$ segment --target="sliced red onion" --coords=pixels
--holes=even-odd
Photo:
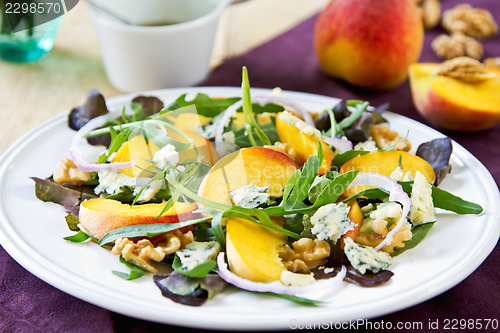
[[[410,212],[411,201],[407,194],[403,190],[402,186],[397,183],[397,181],[389,177],[376,173],[358,173],[358,174],[349,187],[364,185],[367,185],[384,188],[390,191],[389,201],[397,201],[403,205],[402,212],[402,217],[398,221],[395,227],[389,232],[385,238],[375,249],[379,250],[386,245],[391,244],[393,237],[403,225],[409,212]]]
[[[135,165],[135,161],[123,162],[118,162],[106,164],[102,164],[90,163],[86,161],[83,157],[83,152],[78,149],[78,144],[85,141],[85,136],[94,130],[100,127],[105,126],[110,118],[110,114],[106,114],[92,119],[77,132],[73,138],[69,154],[75,165],[78,169],[83,171],[90,172],[109,170],[114,170],[132,166]]]
[[[217,258],[217,262],[219,274],[226,282],[244,290],[256,292],[268,292],[292,295],[318,300],[326,300],[331,294],[335,292],[344,284],[342,282],[347,272],[346,266],[342,266],[341,270],[335,277],[316,281],[313,284],[301,287],[287,286],[283,285],[280,281],[276,281],[268,283],[258,282],[251,281],[240,277],[230,271],[224,259],[225,255],[222,251]]]
[[[329,145],[334,146],[336,149],[336,154],[340,154],[353,149],[353,145],[352,142],[346,139],[335,138],[324,136],[322,136],[322,140]]]
[[[298,112],[303,118],[305,122],[314,127],[315,127],[314,121],[311,115],[307,110],[307,109],[300,104],[294,100],[286,97],[281,96],[267,95],[258,95],[252,97],[252,102],[257,103],[263,106],[264,105],[270,103],[276,104],[280,104],[287,107],[292,109],[294,111]]]

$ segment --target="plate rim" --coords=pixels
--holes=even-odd
[[[246,330],[239,324],[226,324],[221,327],[220,322],[212,321],[211,325],[204,321],[187,323],[183,320],[177,320],[171,317],[164,321],[146,313],[136,314],[123,310],[123,305],[119,299],[110,299],[103,297],[91,300],[86,297],[90,290],[83,293],[74,291],[74,285],[65,280],[62,284],[60,279],[54,279],[53,274],[49,274],[42,265],[22,256],[15,247],[15,243],[8,240],[5,233],[5,222],[9,223],[4,211],[2,198],[0,205],[0,243],[7,253],[30,272],[42,280],[62,291],[90,303],[115,312],[140,319],[174,325],[190,327]],[[407,303],[402,307],[394,306],[381,311],[374,310],[366,312],[363,318],[371,318],[384,315],[410,307],[432,298],[448,290],[467,278],[486,258],[495,247],[496,242],[491,241],[487,247],[482,247],[480,252],[475,254],[477,263],[448,280],[446,287],[433,292],[424,293]],[[13,159],[27,145],[26,140],[31,135],[48,130],[52,127],[61,126],[61,122],[68,116],[68,110],[47,120],[19,137],[0,157],[0,190],[3,190],[5,169],[8,165],[9,159]],[[126,94],[107,98],[105,102],[109,105],[122,103],[137,95],[152,95],[164,99],[166,95],[171,95],[194,92],[211,93],[208,91],[226,91],[226,96],[234,91],[239,96],[239,87],[187,87],[181,88],[165,89]],[[489,201],[500,200],[500,193],[491,174],[481,162],[471,153],[454,140],[452,145],[460,149],[454,149],[454,154],[465,154],[467,161],[476,164],[475,174],[480,170],[486,178],[486,184],[495,184],[496,194],[494,198],[486,196]],[[290,328],[280,321],[274,321],[270,318],[249,329],[277,329]],[[339,99],[334,97],[310,93],[283,90],[283,94],[315,99],[330,99],[334,101]],[[397,117],[401,117],[405,120],[423,127],[433,135],[445,136],[438,131],[424,124],[402,115],[392,114]],[[252,92],[269,93],[272,89],[262,88],[252,88]],[[318,311],[316,320],[320,321],[329,308],[325,307],[324,311]],[[494,219],[500,216],[493,214],[490,218]],[[497,231],[500,237],[500,226]],[[208,316],[207,320],[213,319]],[[491,234],[489,238],[494,238]]]

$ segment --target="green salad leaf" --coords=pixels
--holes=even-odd
[[[89,239],[90,237],[89,235],[84,232],[80,230],[76,234],[62,238],[65,240],[78,243],[83,242]]]
[[[192,105],[196,106],[196,109],[199,115],[212,118],[218,115],[242,98],[237,97],[227,98],[212,98],[205,94],[199,93],[191,100],[186,100],[187,94],[184,94],[177,98],[176,101],[167,107],[167,110],[175,110],[181,107]]]
[[[213,270],[217,267],[217,263],[215,260],[211,260],[204,262],[189,270],[182,268],[182,263],[178,256],[175,256],[174,260],[172,264],[172,268],[179,273],[187,276],[193,278],[202,278],[206,276]]]
[[[415,247],[425,238],[432,227],[434,226],[435,222],[429,222],[431,223],[426,223],[415,227],[411,230],[412,234],[412,238],[408,241],[404,241],[405,246],[397,249],[390,255],[393,257],[400,255],[402,253]]]
[[[128,262],[121,256],[120,255],[119,260],[119,261],[125,265],[130,271],[129,273],[125,273],[113,270],[112,273],[117,276],[123,279],[128,280],[133,280],[142,277],[146,272],[145,270],[139,267]]]
[[[136,225],[128,226],[116,229],[108,232],[102,238],[98,240],[98,244],[101,246],[112,242],[119,238],[146,237],[151,237],[172,231],[185,227],[198,224],[204,222],[210,221],[212,218],[199,218],[201,219],[188,220],[188,221],[173,223],[162,223],[152,224]]]
[[[454,212],[458,214],[479,214],[483,212],[482,206],[473,202],[467,201],[459,197],[454,195],[447,191],[432,185],[432,195],[434,207]],[[413,181],[407,181],[403,182],[397,182],[402,186],[404,191],[410,196],[411,196],[412,187]]]

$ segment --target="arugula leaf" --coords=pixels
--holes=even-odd
[[[175,256],[174,260],[172,264],[172,268],[179,273],[187,276],[193,278],[202,278],[208,275],[211,271],[217,267],[217,262],[214,260],[210,260],[200,264],[190,270],[185,270],[187,269],[182,268],[182,264],[178,256]]]
[[[218,212],[213,216],[212,223],[212,229],[214,236],[216,240],[221,246],[221,251],[223,251],[225,247],[225,235],[224,231],[222,227],[222,218],[223,212]]]
[[[254,139],[252,130],[255,130],[257,136],[264,145],[271,145],[270,141],[266,134],[262,131],[258,124],[255,120],[253,112],[252,107],[250,92],[250,88],[247,68],[243,66],[242,73],[242,88],[243,110],[245,121],[245,127],[247,130],[250,141],[253,146],[258,146],[257,145]]]
[[[322,301],[314,300],[294,295],[284,294],[269,292],[260,293],[280,298],[294,302],[302,305],[311,306],[317,306],[322,305],[325,303]]]
[[[235,144],[241,148],[252,147],[252,143],[250,141],[249,137],[245,128],[241,128],[234,131],[235,137]],[[280,140],[277,132],[276,127],[273,123],[261,124],[260,127],[263,132],[269,139],[271,145]],[[256,136],[255,140],[258,145],[266,145]]]
[[[286,109],[282,106],[277,104],[270,103],[264,104],[266,105],[261,105],[257,103],[252,103],[252,109],[254,114],[271,113],[278,113],[283,111]],[[237,112],[241,112],[241,109],[238,109]]]
[[[338,176],[334,179],[325,187],[316,200],[312,208],[310,209],[316,209],[324,205],[331,203],[335,203],[340,196],[348,187],[357,175],[359,171],[357,170],[353,170]]]
[[[405,246],[401,248],[395,250],[391,255],[393,257],[400,255],[400,254],[417,246],[426,236],[430,230],[433,226],[435,222],[429,222],[431,223],[426,223],[415,227],[411,230],[412,234],[412,238],[408,241],[404,241]]]
[[[130,269],[130,270],[129,274],[117,271],[112,271],[113,274],[123,279],[128,280],[133,280],[142,277],[146,272],[145,270],[132,264],[128,262],[121,256],[120,255],[119,260],[119,261],[125,265],[126,267]]]
[[[479,214],[483,212],[483,208],[478,204],[471,202],[467,201],[444,190],[434,186],[432,186],[432,194],[434,205],[435,207],[447,210],[452,211],[459,214]]]
[[[433,203],[435,207],[454,212],[458,214],[478,214],[482,213],[483,209],[480,205],[463,199],[433,185],[432,186],[432,193]],[[412,187],[413,181],[406,181],[404,182],[397,182],[402,186],[404,191],[411,197]]]
[[[345,129],[351,126],[357,120],[361,117],[361,116],[366,110],[369,105],[369,103],[367,102],[363,102],[359,104],[360,101],[356,101],[355,105],[356,109],[347,117],[338,123],[337,127],[341,130]],[[347,101],[350,102],[352,101]]]
[[[298,180],[297,180],[289,197],[284,204],[284,209],[287,211],[291,211],[305,207],[304,201],[308,196],[310,188],[314,181],[316,177],[321,164],[320,159],[316,156],[310,156],[304,165],[301,172]]]
[[[215,241],[215,239],[213,231],[211,228],[202,228],[198,227],[197,229],[193,230],[193,234],[196,241],[204,242],[209,241]]]
[[[89,235],[84,232],[80,230],[75,234],[71,236],[64,237],[63,239],[71,242],[75,242],[78,243],[83,242],[89,239],[90,237]]]
[[[186,99],[187,94],[184,94],[177,98],[177,100],[169,106],[168,105],[167,110],[174,110],[183,107],[191,105],[195,105],[197,110],[198,114],[203,116],[212,118],[218,115],[229,107],[241,99],[239,97],[225,98],[212,98],[205,94],[198,93],[194,99],[188,102]]]
[[[368,198],[369,199],[378,199],[378,198],[390,195],[389,191],[379,187],[375,187],[373,188],[369,188],[361,191],[357,193],[346,199],[345,199],[341,201],[345,203],[358,198],[359,197],[364,196]]]
[[[123,238],[142,237],[150,237],[154,236],[182,228],[188,226],[193,225],[211,220],[211,218],[199,218],[201,219],[190,220],[182,222],[174,223],[162,223],[152,224],[136,225],[128,226],[120,228],[110,231],[103,236],[97,243],[101,246],[114,241],[119,238]]]
[[[301,234],[304,230],[303,218],[303,214],[292,214],[294,215],[289,215],[285,216],[284,228],[298,234]]]
[[[345,152],[340,154],[336,154],[333,160],[332,161],[332,170],[340,170],[340,169],[344,163],[351,159],[364,154],[370,153],[370,151],[360,150],[349,150]]]
[[[288,180],[286,184],[285,185],[282,200],[282,204],[288,200],[290,194],[293,189],[296,185],[299,180],[301,175],[301,170],[297,169]]]

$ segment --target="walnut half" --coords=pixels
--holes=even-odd
[[[189,243],[194,242],[194,237],[191,231],[184,234],[178,231],[174,233],[167,234],[165,241],[156,246],[155,247],[149,239],[143,239],[135,242],[127,238],[121,238],[116,240],[111,252],[116,255],[121,255],[126,261],[135,265],[149,272],[156,274],[157,270],[151,263],[151,261],[161,262],[166,255],[174,253]]]
[[[478,61],[474,59],[467,57],[459,57],[444,62],[439,66],[438,71],[438,75],[446,76],[454,78],[460,80],[473,83],[476,82],[480,82],[491,78],[495,76],[495,74],[488,71],[485,65]]]
[[[79,170],[76,166],[73,161],[63,156],[58,162],[55,169],[53,176],[55,182],[59,184],[67,183],[74,185],[81,185],[92,180],[92,173]]]
[[[441,17],[441,4],[439,0],[414,0],[420,13],[425,30],[426,29],[431,29],[438,24]]]
[[[460,4],[451,9],[444,11],[442,18],[442,24],[445,30],[452,32],[460,32],[472,37],[480,39],[484,39],[492,37],[498,33],[498,27],[493,17],[489,11],[483,9],[471,7],[469,4]]]
[[[451,36],[443,34],[436,37],[431,43],[431,47],[437,55],[441,58],[446,59],[450,59],[458,57],[467,56],[476,59],[480,59],[483,55],[483,48],[480,42],[479,42],[473,38],[467,36],[460,32],[455,32]]]
[[[292,243],[292,247],[285,245],[279,254],[287,270],[294,272],[309,272],[310,270],[326,263],[327,259],[330,254],[330,246],[327,241],[317,239],[313,240],[309,238],[302,238]]]
[[[391,130],[385,125],[374,125],[372,129],[371,135],[376,143],[377,147],[382,149],[389,147],[402,139],[402,137],[396,132]],[[411,143],[406,139],[398,143],[397,143],[393,150],[402,151],[409,151],[411,148]]]

